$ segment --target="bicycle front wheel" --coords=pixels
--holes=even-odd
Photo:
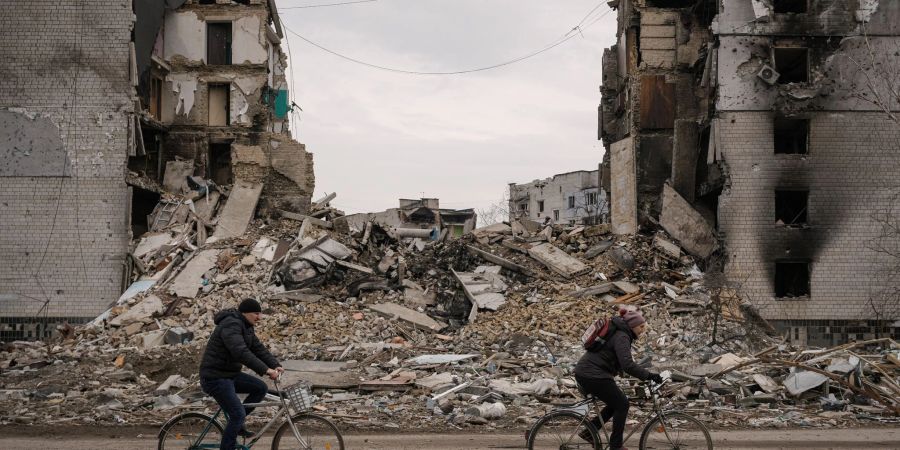
[[[639,445],[639,449],[652,449],[657,450],[661,449],[672,450],[701,449],[713,450],[713,445],[709,431],[704,424],[692,416],[678,412],[667,412],[663,416],[658,415],[647,424],[642,432]]]
[[[574,411],[554,411],[539,419],[529,432],[527,445],[529,450],[580,450],[601,449],[600,440],[593,424],[584,416]]]
[[[223,426],[207,415],[195,412],[189,412],[173,417],[161,429],[159,435],[158,450],[164,450],[183,449],[187,450],[218,449],[223,435]]]
[[[272,450],[345,450],[342,436],[335,424],[323,417],[312,414],[299,414],[291,418],[300,436],[295,435],[290,423],[286,422],[277,430],[272,443]]]

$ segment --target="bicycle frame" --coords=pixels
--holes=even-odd
[[[578,402],[572,405],[558,409],[565,410],[570,410],[578,412],[584,407],[588,405],[592,405],[597,418],[600,422],[598,433],[602,432],[607,446],[609,442],[609,434],[605,428],[605,423],[602,417],[602,401],[593,397]],[[659,403],[659,396],[658,391],[668,380],[662,384],[658,385],[657,389],[650,389],[655,414],[650,416],[631,429],[623,438],[623,442],[627,442],[637,431],[642,429],[650,422],[657,417],[665,418],[665,412]],[[582,423],[589,422],[591,407],[586,407],[582,416]],[[663,430],[666,435],[667,439],[671,439],[665,427],[665,421],[662,419],[663,426]]]
[[[248,407],[280,407],[271,420],[260,430],[256,434],[249,442],[241,446],[244,450],[251,449],[274,424],[282,425],[281,418],[289,423],[295,436],[304,448],[308,448],[309,444],[305,442],[296,426],[292,421],[289,408],[283,397],[277,397],[267,393],[266,398],[278,398],[279,401],[271,401],[255,403],[248,403],[243,406]],[[199,436],[198,441],[202,441],[212,426],[213,421],[217,420],[220,414],[227,419],[227,415],[220,407],[213,416]],[[201,444],[196,448],[203,449],[219,449],[220,443],[210,443],[208,444]]]

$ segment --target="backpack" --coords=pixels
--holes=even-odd
[[[588,351],[598,351],[616,331],[616,327],[613,323],[611,317],[608,318],[600,318],[590,324],[583,333],[581,339],[583,348]]]

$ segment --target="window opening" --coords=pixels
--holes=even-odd
[[[787,298],[808,297],[810,294],[810,284],[809,261],[785,260],[776,261],[775,274],[775,296],[778,298]]]
[[[808,0],[774,0],[773,5],[775,14],[794,13],[806,13],[808,6]]]
[[[575,206],[575,197],[573,196],[569,196],[568,199],[568,208],[574,208]]]
[[[232,174],[231,145],[228,143],[211,143],[209,147],[209,164],[208,175],[217,185],[227,185],[232,183]]]
[[[542,200],[538,201],[538,208],[539,212],[543,212],[544,210],[544,202],[545,201]]]
[[[808,137],[810,129],[810,121],[807,119],[795,119],[780,117],[776,117],[774,123],[774,149],[776,154],[808,154]]]
[[[808,211],[808,191],[788,190],[776,190],[775,195],[776,225],[780,225],[790,227],[803,227],[807,225]]]
[[[787,47],[777,47],[773,49],[776,70],[779,74],[778,83],[781,84],[807,82],[809,77],[809,61],[807,48]]]
[[[207,24],[207,64],[212,65],[230,65],[232,61],[231,49],[232,45],[232,24],[229,22],[213,22]]]
[[[162,81],[159,77],[152,77],[150,85],[150,95],[149,112],[152,117],[158,120],[161,118],[161,103]]]
[[[553,217],[554,221],[558,221],[559,219],[559,210],[553,210]]]
[[[229,85],[225,84],[210,84],[208,96],[208,122],[209,126],[228,126],[230,123],[229,110],[230,98]]]
[[[593,205],[597,203],[597,193],[587,193],[586,195],[587,199],[586,203],[589,205]]]
[[[149,217],[159,202],[161,197],[159,193],[144,189],[135,186],[131,186],[132,195],[131,208],[131,229],[134,237],[139,237],[149,231]]]

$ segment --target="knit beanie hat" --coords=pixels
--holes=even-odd
[[[239,304],[238,311],[242,313],[249,313],[253,312],[258,313],[262,312],[260,303],[256,300],[252,298],[246,298]]]
[[[621,316],[626,323],[630,328],[636,327],[646,322],[646,320],[643,316],[639,311],[633,311],[622,308],[619,312]]]

